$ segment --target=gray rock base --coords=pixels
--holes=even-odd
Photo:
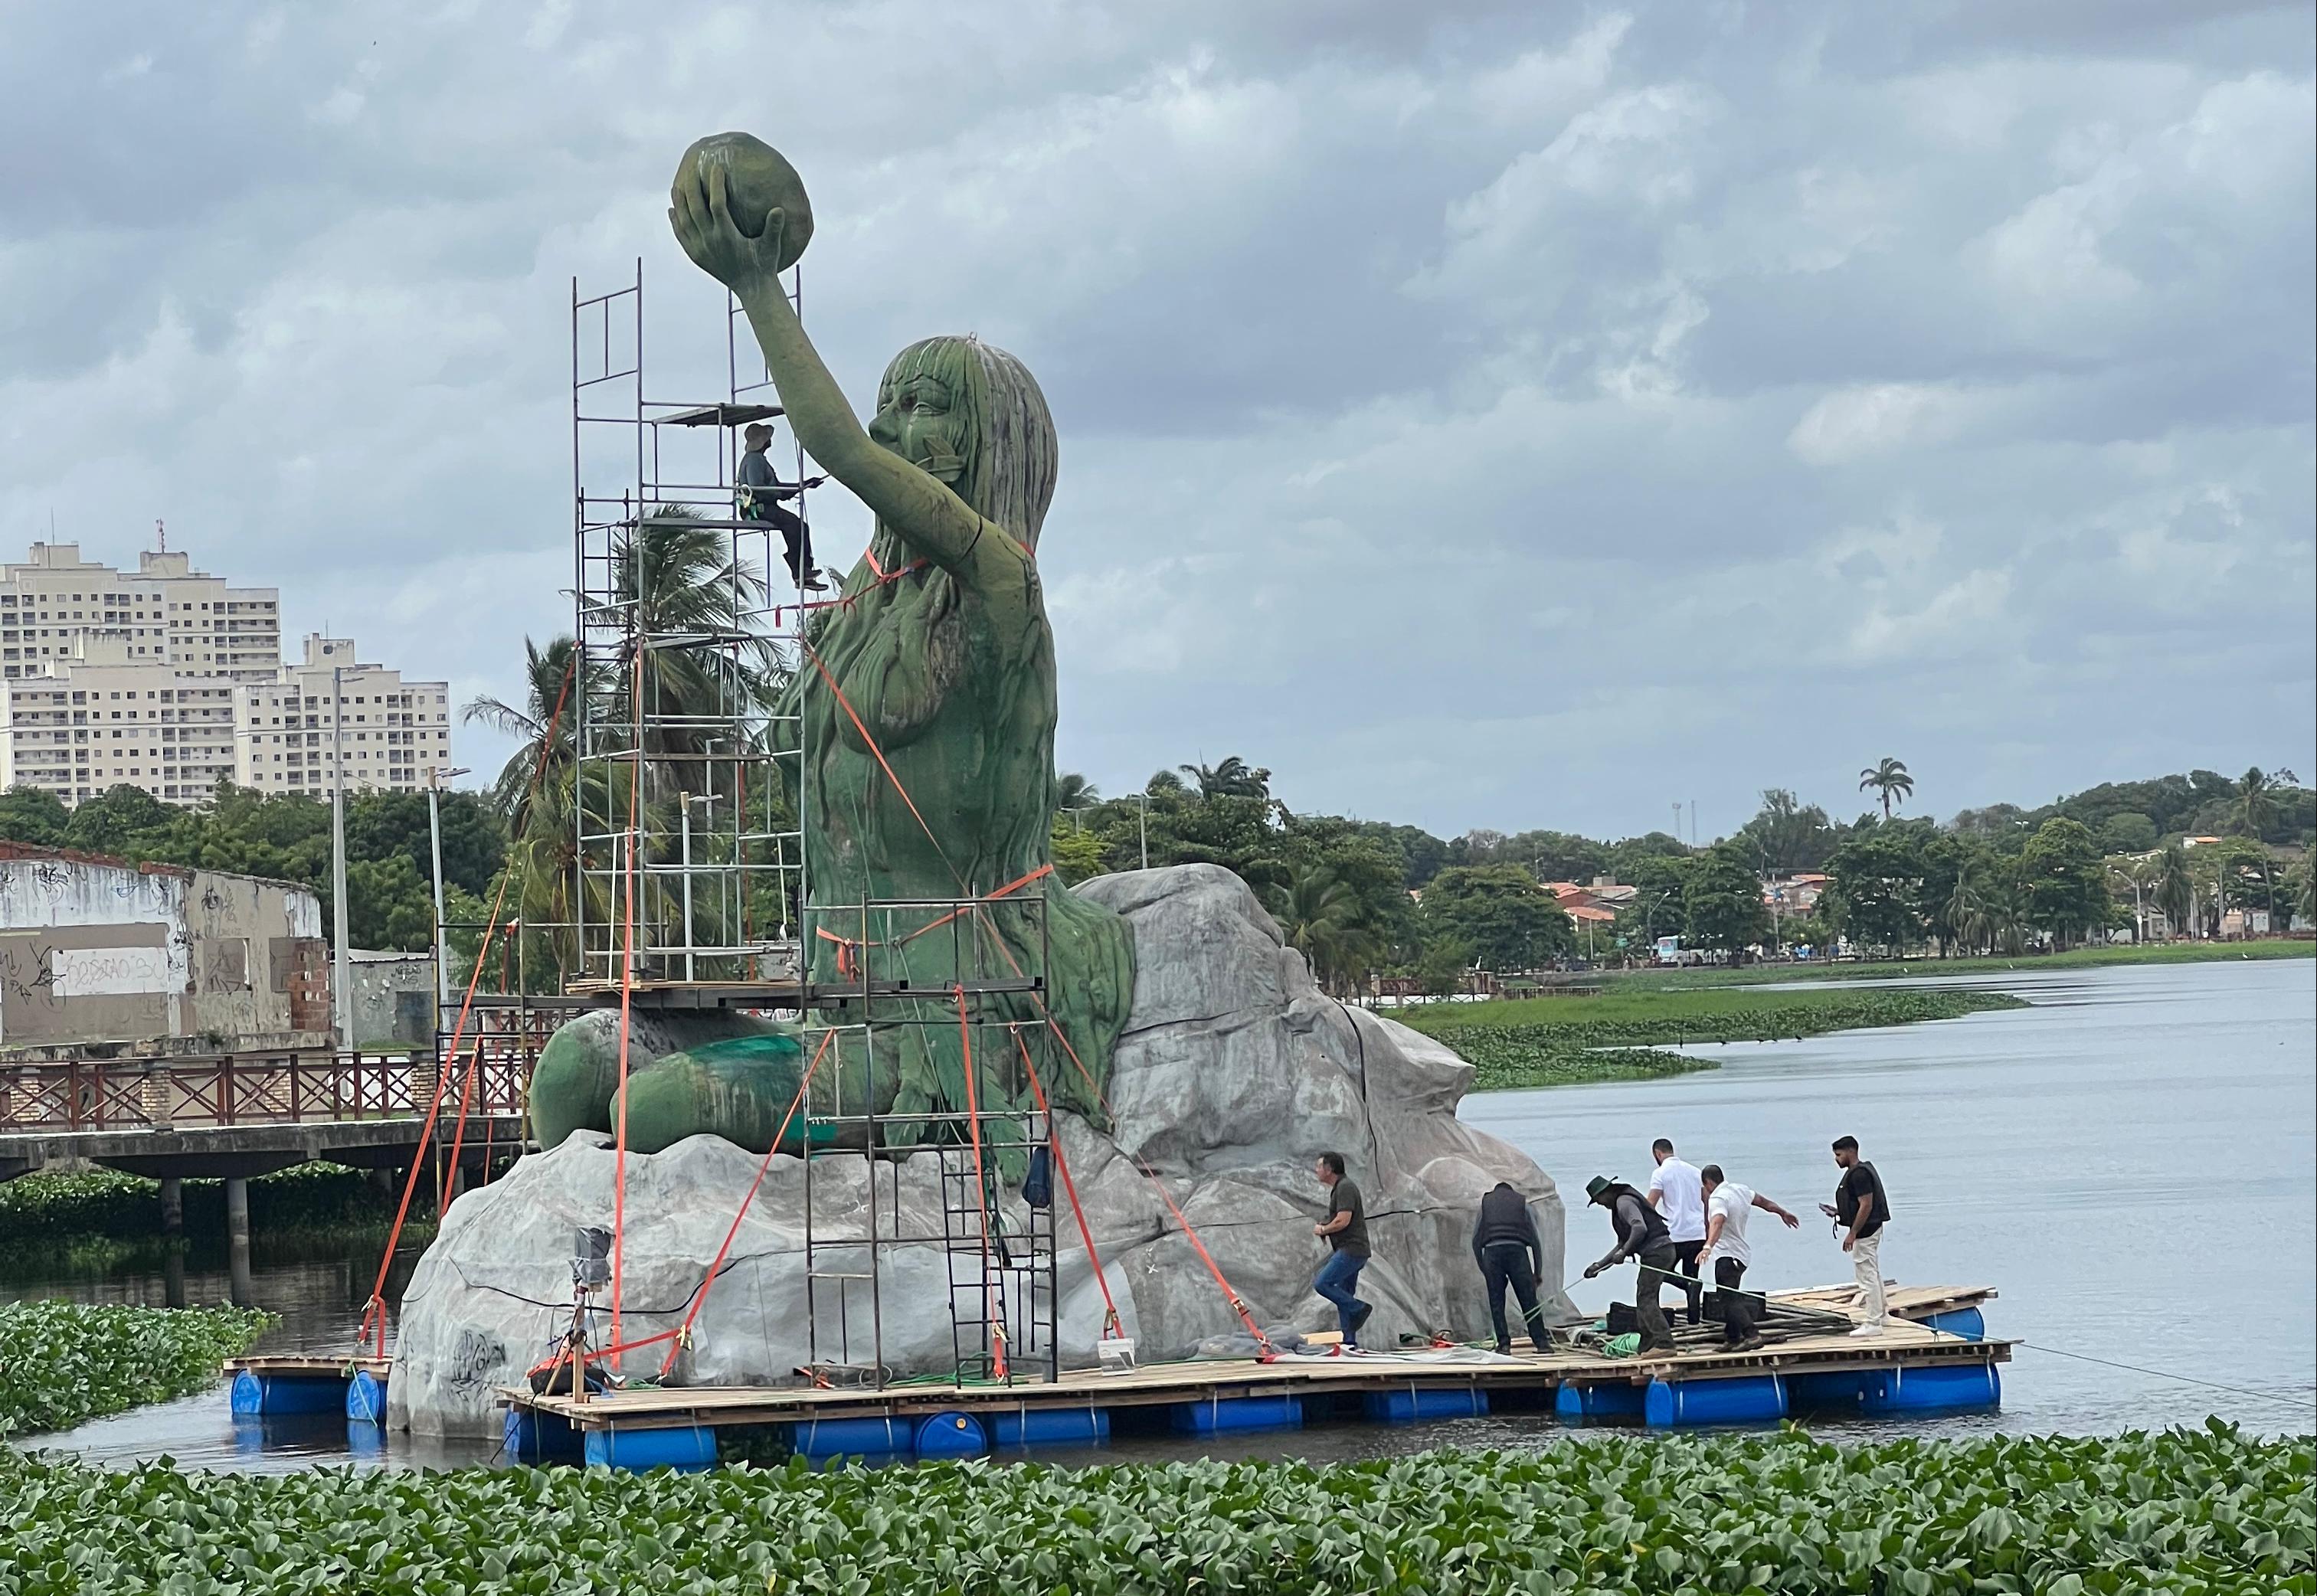
[[[1335,1311],[1310,1289],[1327,1245],[1311,1232],[1326,1204],[1311,1167],[1321,1151],[1342,1152],[1366,1198],[1373,1253],[1357,1288],[1377,1309],[1362,1337],[1372,1348],[1441,1331],[1461,1341],[1491,1333],[1469,1237],[1481,1195],[1501,1179],[1527,1193],[1547,1250],[1547,1315],[1559,1324],[1579,1316],[1551,1285],[1561,1278],[1562,1207],[1552,1181],[1527,1157],[1455,1119],[1472,1066],[1410,1029],[1326,997],[1240,879],[1218,867],[1189,866],[1097,878],[1077,890],[1125,914],[1136,937],[1137,975],[1132,1011],[1112,1065],[1110,1135],[1061,1114],[1055,1128],[1121,1315],[1145,1360],[1185,1355],[1244,1327],[1136,1161],[1162,1181],[1233,1288],[1266,1329],[1332,1330]],[[899,1162],[822,1157],[810,1169],[815,1238],[859,1238],[853,1247],[816,1245],[816,1268],[826,1274],[866,1273],[872,1166],[879,1258],[877,1313],[865,1281],[815,1280],[809,1309],[804,1249],[805,1166],[786,1155],[774,1158],[671,1378],[715,1385],[787,1383],[810,1357],[845,1360],[917,1375],[953,1369],[953,1269],[963,1312],[980,1292],[978,1255],[951,1259],[942,1238],[939,1158],[925,1153]],[[547,1354],[569,1318],[574,1230],[611,1224],[614,1156],[604,1137],[583,1133],[456,1202],[405,1293],[389,1421],[427,1433],[484,1434],[497,1428],[491,1395]],[[700,1287],[761,1160],[720,1139],[702,1136],[627,1163],[621,1333],[630,1342],[676,1326]],[[1103,1324],[1104,1300],[1057,1179],[1054,1197],[1060,1344],[1065,1367],[1091,1365]],[[629,1355],[627,1374],[658,1372],[665,1343]],[[1029,1216],[1009,1191],[1006,1224],[1018,1234]],[[1013,1338],[1017,1364],[1033,1352],[1024,1326]]]

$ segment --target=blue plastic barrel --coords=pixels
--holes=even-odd
[[[1580,1385],[1564,1382],[1558,1389],[1555,1399],[1555,1413],[1564,1423],[1580,1423],[1589,1420],[1627,1420],[1643,1417],[1644,1403],[1642,1388],[1622,1382],[1614,1384]]]
[[[796,1453],[811,1460],[840,1456],[872,1457],[912,1453],[916,1440],[913,1425],[907,1420],[872,1417],[805,1421],[794,1425],[793,1448]]]
[[[346,1401],[345,1379],[337,1376],[304,1376],[261,1375],[245,1369],[237,1372],[229,1391],[230,1412],[237,1416],[344,1413]]]
[[[917,1456],[926,1459],[973,1458],[985,1455],[989,1449],[988,1438],[980,1422],[971,1415],[955,1412],[944,1412],[928,1416],[917,1424],[913,1440]]]
[[[1070,1409],[1003,1412],[986,1414],[983,1421],[991,1446],[1004,1449],[1044,1445],[1105,1445],[1111,1435],[1111,1414],[1100,1409],[1074,1408]]]
[[[1880,1417],[1999,1407],[2001,1380],[1992,1361],[1982,1363],[1943,1363],[1914,1367],[1896,1366],[1869,1380],[1863,1390],[1861,1411],[1868,1416]]]
[[[1204,1400],[1169,1404],[1172,1427],[1179,1433],[1211,1434],[1302,1428],[1302,1413],[1300,1399],[1292,1395],[1212,1397]]]
[[[593,1429],[584,1432],[584,1456],[586,1465],[637,1472],[663,1467],[690,1472],[713,1467],[718,1458],[714,1431],[702,1425],[661,1429]]]
[[[577,1460],[584,1455],[578,1432],[563,1418],[511,1406],[505,1412],[503,1440],[505,1455],[514,1461],[529,1464]]]
[[[1984,1340],[1986,1332],[1983,1317],[1980,1309],[1973,1306],[1952,1310],[1933,1315],[1920,1322],[1926,1328],[1975,1342]]]
[[[1651,1381],[1644,1400],[1644,1417],[1652,1428],[1774,1422],[1786,1414],[1786,1395],[1781,1377],[1772,1373],[1722,1378]]]
[[[365,1369],[358,1369],[345,1386],[344,1403],[345,1414],[350,1421],[374,1425],[383,1425],[385,1422],[388,1393],[388,1383]]]
[[[1364,1393],[1363,1404],[1366,1418],[1373,1422],[1401,1424],[1488,1416],[1490,1407],[1486,1391],[1472,1386],[1416,1386]]]

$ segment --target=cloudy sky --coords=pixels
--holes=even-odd
[[[0,554],[58,530],[94,556],[132,565],[157,517],[211,570],[281,587],[291,632],[327,627],[460,695],[514,691],[521,638],[568,629],[570,297],[645,275],[658,393],[711,399],[724,391],[719,295],[681,257],[662,215],[675,156],[701,133],[747,128],[795,159],[820,220],[806,264],[808,326],[858,404],[893,351],[923,334],[974,330],[1038,372],[1062,430],[1062,481],[1042,551],[1064,680],[1060,762],[1123,791],[1160,765],[1237,753],[1271,768],[1291,805],[1427,825],[1639,833],[1694,798],[1704,836],[1738,825],[1767,784],[1855,813],[1860,766],[1903,757],[1930,813],[2196,766],[2317,769],[2317,506],[2313,506],[2313,25],[2310,6],[1957,0],[1915,5],[1337,4],[481,4],[430,6],[7,6],[0,108]],[[815,511],[825,554],[852,556],[866,521],[832,490]],[[461,756],[488,769],[505,750],[473,733]]]

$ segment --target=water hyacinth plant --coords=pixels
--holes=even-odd
[[[1394,1015],[1452,1048],[1476,1066],[1475,1088],[1524,1087],[1639,1078],[1713,1067],[1712,1064],[1660,1050],[1669,1045],[1794,1039],[1837,1031],[1958,1018],[1971,1013],[2029,1006],[2021,998],[2005,993],[1947,989],[1820,991],[1769,994],[1753,991],[1725,989],[1698,992],[1615,992],[1592,999],[1559,998],[1414,1008]]]
[[[1565,1592],[2081,1596],[2082,1592],[2303,1593],[2312,1592],[2311,1441],[2255,1439],[2217,1422],[2202,1431],[2098,1438],[2012,1437],[1838,1448],[1800,1436],[1569,1441],[1530,1452],[1438,1452],[1354,1464],[1208,1463],[1085,1469],[975,1464],[812,1474],[800,1467],[681,1476],[523,1469],[435,1474],[329,1470],[274,1478],[194,1476],[159,1467],[111,1474],[48,1458],[0,1458],[0,1589],[13,1596],[300,1592],[730,1593],[829,1592],[854,1596],[1509,1596]]]
[[[222,1360],[240,1353],[277,1320],[269,1313],[229,1307],[173,1309],[116,1306],[87,1306],[53,1300],[0,1305],[0,1435],[60,1430],[144,1404],[183,1396],[219,1379]],[[0,1592],[10,1589],[5,1572],[0,1572]]]

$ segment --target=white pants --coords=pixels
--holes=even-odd
[[[1874,1234],[1856,1239],[1851,1247],[1860,1305],[1864,1310],[1862,1325],[1879,1329],[1887,1324],[1887,1307],[1879,1256],[1880,1230]]]

